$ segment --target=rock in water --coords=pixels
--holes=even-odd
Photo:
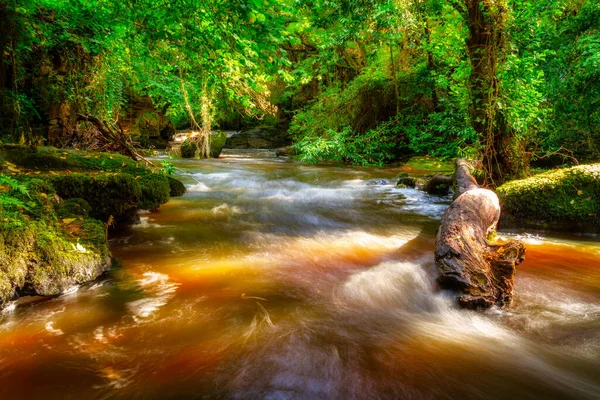
[[[516,266],[524,260],[525,248],[521,242],[515,240],[505,244],[492,244],[486,239],[495,232],[500,215],[500,208],[498,198],[494,192],[479,187],[470,172],[471,167],[465,159],[457,160],[455,176],[456,184],[456,198],[444,214],[436,240],[435,259],[437,271],[437,281],[441,288],[456,291],[459,304],[464,307],[474,309],[488,308],[494,305],[506,307],[511,304]]]

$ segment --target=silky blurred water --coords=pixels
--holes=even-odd
[[[155,213],[142,213],[140,225],[111,239],[111,248],[122,264],[101,279],[58,298],[10,307],[0,317],[0,398],[45,399],[155,399],[178,398],[277,399],[600,399],[600,245],[597,238],[555,237],[540,234],[523,236],[528,248],[527,260],[517,269],[515,305],[508,311],[497,309],[481,312],[459,310],[448,294],[437,291],[432,256],[436,230],[449,199],[430,196],[416,190],[395,188],[393,178],[400,169],[309,166],[256,153],[228,154],[217,160],[175,162],[190,174],[179,175],[189,189],[185,197],[174,199]]]

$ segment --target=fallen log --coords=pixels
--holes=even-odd
[[[149,160],[137,152],[137,151],[131,142],[122,130],[110,127],[108,123],[94,116],[84,115],[79,114],[77,117],[77,122],[89,122],[95,125],[103,140],[108,143],[116,146],[121,154],[128,156],[135,161],[142,160],[146,163],[147,166],[156,167],[153,162]]]
[[[465,159],[458,159],[454,176],[455,186],[455,199],[444,214],[436,239],[435,260],[437,271],[437,281],[441,289],[453,290],[457,295],[457,301],[463,307],[473,309],[489,308],[494,305],[505,307],[511,306],[516,266],[524,260],[525,248],[520,241],[512,241],[502,244],[490,244],[487,239],[494,234],[501,213],[498,197],[493,191],[480,188],[470,171],[472,167]]]

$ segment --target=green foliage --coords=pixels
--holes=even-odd
[[[483,80],[497,83],[492,92],[482,94],[471,67],[478,56],[468,52],[469,18],[464,2],[372,0],[224,1],[175,3],[168,1],[115,2],[106,0],[9,0],[3,9],[1,34],[11,41],[0,41],[7,66],[0,95],[2,110],[0,129],[12,134],[12,139],[34,142],[35,131],[44,131],[49,118],[72,130],[76,113],[88,113],[113,122],[128,116],[135,96],[150,96],[153,105],[178,126],[210,131],[212,126],[245,118],[244,123],[292,124],[290,129],[302,158],[314,162],[328,160],[361,164],[379,164],[391,161],[406,153],[425,153],[448,158],[466,154],[479,156],[486,150],[480,123],[486,114],[474,115],[478,100],[494,97],[486,107],[503,117],[491,124],[519,146],[506,146],[519,151],[523,159],[567,147],[586,157],[596,157],[600,150],[600,7],[596,1],[584,0],[567,3],[553,0],[501,2],[504,10],[497,52],[489,46],[479,50],[493,52],[495,69]],[[222,139],[213,137],[212,157],[216,157]],[[189,158],[197,154],[189,144],[182,149]],[[144,115],[142,120],[156,126],[153,115]],[[56,168],[61,164],[57,159],[44,168]],[[491,13],[485,17],[491,22],[499,16]],[[138,175],[128,167],[123,172]]]
[[[394,159],[395,157],[394,152],[395,148],[394,137],[394,132],[387,129],[370,130],[363,135],[357,135],[349,127],[339,131],[330,130],[324,135],[311,137],[307,135],[303,137],[295,144],[295,148],[300,151],[300,158],[304,161],[315,163],[325,161],[333,161],[365,166],[372,165],[382,165]]]
[[[174,174],[175,170],[174,164],[166,160],[163,160],[161,163],[161,173],[164,175],[169,176]]]

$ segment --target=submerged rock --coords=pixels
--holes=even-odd
[[[523,227],[566,231],[584,233],[600,233],[600,164],[591,164],[551,171],[520,180],[510,181],[497,188],[498,194],[503,212],[500,222],[502,228]]]

